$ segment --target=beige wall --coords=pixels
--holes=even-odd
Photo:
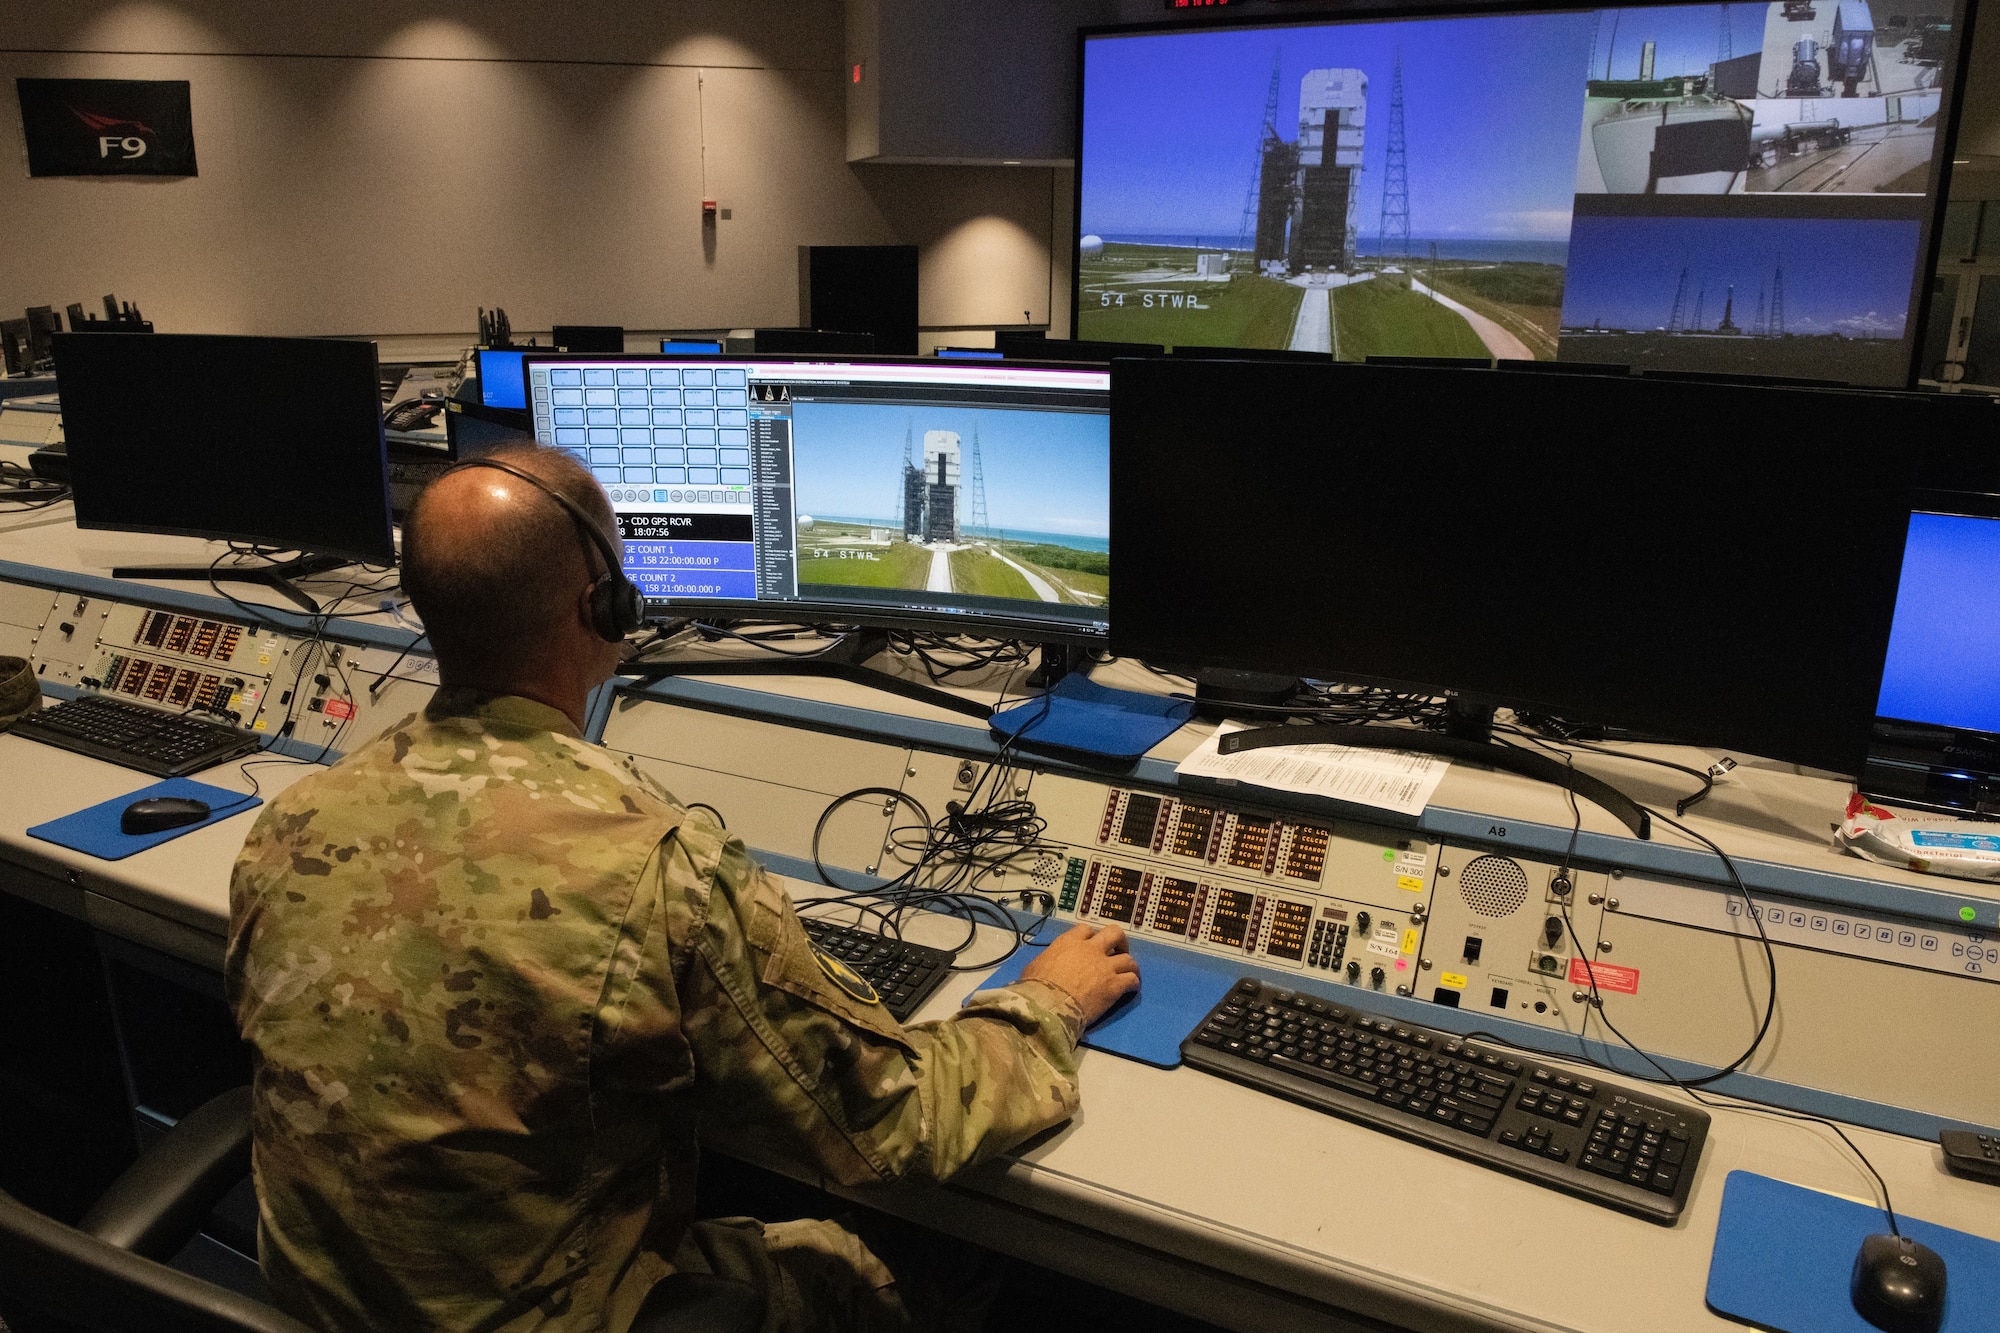
[[[798,322],[797,245],[913,242],[923,247],[923,323],[948,327],[1048,319],[1051,173],[1032,169],[849,167],[845,161],[842,10],[839,0],[610,0],[585,6],[534,0],[354,0],[247,4],[202,0],[0,0],[0,75],[190,79],[201,176],[185,180],[29,179],[16,111],[0,120],[0,310],[94,299],[107,290],[136,301],[164,330],[404,335],[471,330],[476,306],[503,304],[521,332],[560,322],[621,323],[632,328],[786,325]],[[730,215],[706,231],[700,218],[705,186]]]

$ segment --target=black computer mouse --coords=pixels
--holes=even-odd
[[[212,808],[206,803],[196,799],[181,797],[152,797],[135,801],[121,813],[120,830],[127,835],[139,835],[163,831],[198,823],[208,818]]]
[[[1851,1277],[1851,1296],[1855,1309],[1865,1320],[1888,1333],[1937,1333],[1943,1318],[1946,1290],[1946,1266],[1937,1253],[1909,1237],[1877,1233],[1865,1237],[1856,1258]]]

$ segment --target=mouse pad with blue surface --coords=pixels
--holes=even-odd
[[[1140,966],[1141,987],[1137,996],[1123,1001],[1084,1035],[1082,1045],[1162,1068],[1175,1068],[1181,1063],[1180,1044],[1243,974],[1240,963],[1187,953],[1133,939],[1130,950]],[[1042,953],[1043,946],[1023,946],[980,986],[998,987],[1019,979],[1022,970]]]
[[[1051,748],[1124,760],[1137,760],[1193,717],[1194,701],[1107,688],[1074,673],[1064,677],[1041,699],[1033,699],[989,718],[989,728],[1029,749]]]
[[[173,778],[25,830],[30,836],[110,861],[121,859],[263,804],[260,797],[183,778]],[[124,810],[136,801],[159,797],[191,798],[208,804],[212,810],[207,818],[184,826],[137,835],[126,835],[119,826]]]
[[[1889,1230],[1882,1210],[1740,1170],[1727,1175],[1707,1286],[1706,1302],[1717,1314],[1781,1333],[1880,1333],[1854,1310],[1850,1295],[1850,1276],[1864,1236]],[[2000,1243],[1898,1213],[1902,1233],[1933,1249],[1944,1261],[1948,1276],[1944,1319],[1939,1333],[1988,1333],[2000,1325]]]

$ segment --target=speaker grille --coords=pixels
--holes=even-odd
[[[1053,889],[1061,880],[1065,866],[1065,860],[1061,855],[1044,854],[1035,864],[1031,873],[1035,886],[1041,889]]]
[[[1475,911],[1490,917],[1505,917],[1517,911],[1525,902],[1528,891],[1527,873],[1516,861],[1504,856],[1488,854],[1477,857],[1466,866],[1460,877],[1459,888],[1464,902]]]

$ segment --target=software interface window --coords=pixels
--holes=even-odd
[[[663,601],[772,601],[966,611],[1028,611],[1040,618],[1101,627],[1108,607],[1109,383],[1103,371],[999,366],[930,366],[760,361],[732,363],[577,358],[529,362],[529,383],[537,438],[584,461],[607,489],[626,541],[626,567],[648,598]]]

